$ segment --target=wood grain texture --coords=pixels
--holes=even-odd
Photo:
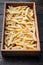
[[[15,1],[19,2],[23,2],[21,1],[25,2],[23,1],[28,2],[35,2],[42,3],[43,1],[43,0],[0,0],[0,3],[2,3],[10,1],[14,1],[15,3]]]
[[[2,32],[0,32],[0,41],[1,43],[2,36]]]
[[[10,1],[12,2],[12,1],[16,2],[14,1],[19,2],[25,2],[23,1],[28,2],[29,1],[30,2],[35,0],[0,0],[0,3],[2,3]]]
[[[0,31],[2,31],[2,27],[3,21],[3,15],[0,15]]]
[[[0,3],[0,15],[3,14],[4,8],[4,3]]]
[[[38,26],[39,30],[40,41],[43,42],[43,14],[39,14],[41,15],[37,15],[38,22]]]

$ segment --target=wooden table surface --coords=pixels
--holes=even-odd
[[[23,1],[28,2],[30,1],[31,2],[36,2],[37,15],[38,22],[39,32],[40,36],[39,34],[40,38],[41,50],[41,54],[39,58],[35,57],[9,57],[3,58],[1,54],[1,49],[0,52],[0,65],[43,65],[43,0],[0,0],[0,48],[1,46],[1,42],[2,34],[2,30],[3,18],[3,14],[4,6],[4,2],[6,2],[10,1],[8,2],[12,1],[16,2],[14,1],[19,2],[25,2]]]

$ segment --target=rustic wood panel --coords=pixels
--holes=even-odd
[[[14,1],[21,2],[25,2],[23,1],[27,2],[30,1],[30,2],[35,0],[0,0],[0,3],[11,1],[12,1],[16,2]]]
[[[0,15],[0,31],[2,31],[2,27],[3,21],[3,15]]]
[[[23,1],[27,2],[29,1],[32,2],[39,2],[40,3],[41,2],[42,4],[43,0],[0,0],[0,3],[11,1],[23,2],[21,1],[25,2]]]
[[[39,14],[38,16],[37,14],[38,26],[39,31],[40,41],[43,42],[43,14]]]
[[[36,6],[37,14],[43,14],[43,5],[40,5],[39,2]]]
[[[2,36],[2,32],[0,32],[0,41],[1,43]]]
[[[4,3],[0,3],[0,14],[3,14],[4,8]]]

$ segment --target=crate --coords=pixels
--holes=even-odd
[[[40,42],[39,38],[38,25],[37,20],[36,11],[35,2],[8,2],[4,3],[4,12],[3,23],[2,36],[1,51],[3,56],[24,56],[24,55],[28,56],[32,55],[30,56],[35,56],[40,54]],[[5,37],[4,39],[4,33],[5,29],[4,31],[5,25],[5,19],[6,13],[5,12],[8,6],[12,6],[10,5],[15,6],[17,6],[24,5],[22,6],[26,5],[30,7],[32,10],[33,8],[34,13],[34,17],[36,26],[36,30],[37,40],[37,47],[35,51],[33,50],[8,50],[4,49],[4,43],[5,45],[4,41]]]

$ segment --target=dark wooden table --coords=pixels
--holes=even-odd
[[[0,48],[1,46],[1,42],[2,34],[2,30],[3,18],[3,14],[4,6],[4,2],[6,2],[10,1],[8,2],[12,1],[16,2],[14,1],[19,2],[25,2],[23,1],[28,2],[30,1],[31,2],[36,2],[37,15],[38,22],[39,32],[40,36],[39,34],[40,38],[41,50],[41,54],[39,58],[35,57],[9,57],[3,58],[1,54],[1,50],[0,53],[0,65],[43,65],[43,0],[0,0]]]

